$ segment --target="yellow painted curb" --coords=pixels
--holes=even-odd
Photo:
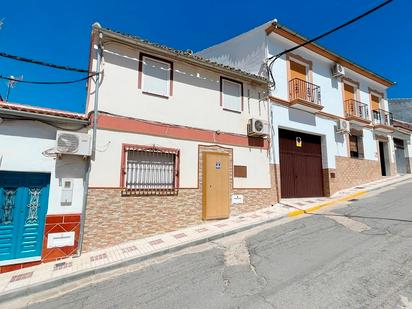
[[[295,210],[288,213],[288,217],[292,217],[301,215],[310,212],[316,211],[322,208],[338,204],[339,203],[350,200],[357,197],[364,195],[368,192],[366,191],[358,191],[358,192],[345,196],[345,197],[330,201],[319,204],[304,210]]]

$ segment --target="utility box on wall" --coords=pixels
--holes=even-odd
[[[61,201],[61,205],[64,206],[70,206],[72,205],[73,191],[73,180],[71,179],[62,179]]]

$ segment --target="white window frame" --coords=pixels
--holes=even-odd
[[[226,110],[240,113],[243,112],[243,83],[223,77],[221,77],[221,105],[224,110]],[[239,100],[240,100],[239,104],[239,108],[237,109],[231,107],[225,106],[225,84],[228,83],[234,85],[239,86]]]
[[[172,72],[173,66],[171,62],[163,61],[156,58],[145,55],[141,56],[141,61],[143,61],[141,68],[141,88],[143,93],[145,93],[159,96],[167,98],[171,96],[171,92]],[[147,59],[158,64],[167,66],[169,68],[169,72],[166,87],[167,90],[166,93],[160,93],[149,89],[145,89],[145,64]]]

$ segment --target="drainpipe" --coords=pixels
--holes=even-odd
[[[95,87],[94,108],[93,112],[92,145],[92,150],[91,157],[87,161],[87,169],[85,177],[83,184],[84,189],[82,211],[80,226],[80,232],[78,246],[76,256],[80,256],[82,251],[83,242],[84,236],[84,229],[86,218],[86,211],[88,196],[88,189],[90,176],[91,166],[91,161],[95,160],[96,144],[97,127],[98,113],[98,99],[100,83],[100,74],[101,76],[100,68],[102,53],[101,43],[102,33],[98,32],[97,40],[96,59],[96,72],[98,73],[96,76]],[[93,28],[101,28],[99,23],[93,24]]]
[[[273,126],[273,121],[272,104],[270,98],[270,96],[272,88],[270,85],[270,80],[271,76],[269,72],[270,68],[268,64],[268,52],[266,48],[265,55],[266,53],[265,65],[267,69],[267,76],[266,76],[268,81],[267,94],[268,119],[269,121],[269,137],[270,141],[269,160],[270,162],[273,161],[273,166],[275,173],[274,178],[275,176],[274,183],[275,181],[276,193],[277,200],[279,203],[280,199],[280,187],[278,182],[278,178],[277,176],[279,172],[276,166],[275,158],[274,139],[275,134]],[[266,42],[266,47],[267,45],[267,40]]]

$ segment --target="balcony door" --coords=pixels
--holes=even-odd
[[[346,83],[344,83],[344,94],[345,110],[347,115],[351,115],[355,114],[355,108],[354,104],[355,96],[355,87]]]
[[[307,69],[306,65],[301,64],[297,62],[290,60],[290,76],[291,80],[297,78],[302,80],[307,81]]]
[[[346,83],[344,83],[344,99],[345,101],[350,100],[355,100],[355,87],[350,85]]]
[[[380,105],[380,98],[378,96],[371,94],[371,105],[372,111],[377,110],[381,108]]]

